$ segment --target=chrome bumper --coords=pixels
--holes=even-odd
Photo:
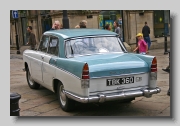
[[[95,96],[85,97],[80,97],[73,94],[67,91],[64,91],[67,97],[76,101],[83,103],[93,103],[98,102],[102,103],[106,101],[111,101],[125,99],[137,97],[143,96],[148,98],[152,96],[152,94],[156,94],[161,92],[161,89],[157,87],[158,88],[152,89],[143,89],[128,91],[122,91],[117,93],[105,94],[102,93]]]

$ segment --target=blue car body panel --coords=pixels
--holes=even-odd
[[[57,58],[55,66],[71,73],[75,75],[80,78],[81,78],[82,74],[82,70],[85,63],[87,63],[89,67],[90,76],[91,78],[96,77],[112,76],[128,74],[145,73],[149,72],[150,71],[150,67],[149,66],[151,62],[153,57],[152,56],[146,57],[143,59],[140,58],[144,56],[125,53],[111,53],[109,54],[99,54],[88,56],[81,56],[73,58],[66,59],[62,58]],[[53,63],[50,59],[50,64],[54,64]]]
[[[106,35],[111,35],[113,36],[118,35],[114,32],[108,31],[108,30],[92,29],[62,29],[60,30],[53,30],[45,32],[44,34],[51,34],[55,35],[60,36],[65,39],[77,37],[90,36],[95,36],[99,35],[97,36]]]
[[[59,49],[59,54],[60,58],[54,57],[53,56],[49,63],[57,67],[74,75],[80,78],[81,78],[82,74],[82,70],[85,63],[87,63],[89,67],[90,76],[91,78],[96,77],[112,76],[128,74],[139,73],[145,73],[150,71],[151,62],[154,57],[152,56],[128,53],[113,53],[95,54],[87,56],[79,56],[72,58],[66,58],[65,53],[65,41],[69,39],[78,37],[95,36],[103,36],[105,35],[116,36],[117,34],[113,32],[107,30],[91,29],[63,29],[59,30],[54,30],[45,32],[44,34],[52,34],[58,36],[59,40],[60,40]],[[54,58],[56,61],[56,63],[53,62]]]

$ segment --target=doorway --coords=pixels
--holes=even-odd
[[[50,18],[43,18],[41,19],[42,25],[42,33],[43,33],[50,30],[52,26],[52,19]]]
[[[22,29],[23,41],[23,45],[26,45],[28,41],[29,35],[28,31],[27,33],[28,21],[27,23],[27,18],[23,17],[21,19],[22,25]]]

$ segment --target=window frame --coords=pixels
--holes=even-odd
[[[58,37],[54,35],[49,35],[49,39],[48,46],[47,54],[59,57],[59,45],[60,41],[59,43],[59,37]],[[50,53],[49,52],[49,51],[51,47],[50,46],[51,38],[53,38],[57,39],[56,49],[54,54]],[[56,53],[56,51],[57,51],[57,52]]]
[[[122,45],[122,43],[118,36],[116,35],[100,35],[98,36],[90,36],[76,37],[65,39],[64,42],[65,43],[64,46],[64,53],[66,58],[74,58],[74,54],[73,53],[72,57],[67,56],[67,51],[66,46],[67,42],[70,42],[71,40],[78,39],[91,38],[106,37],[116,37],[120,47],[123,53],[127,53],[128,52],[124,45],[123,43]],[[113,53],[120,53],[118,52],[110,52]],[[85,55],[78,55],[81,56],[87,56]],[[88,55],[92,55],[94,54],[90,54]]]
[[[49,35],[42,35],[39,47],[38,46],[38,51],[45,53],[47,53],[48,49],[48,48],[50,37]],[[44,38],[43,40],[44,37],[48,37],[48,39],[46,51],[42,51],[42,48],[44,41],[43,42]]]

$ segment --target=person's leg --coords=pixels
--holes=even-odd
[[[148,45],[148,51],[150,49],[151,43],[150,37],[147,37]]]
[[[144,37],[144,41],[148,44],[148,40],[147,37]]]
[[[149,37],[144,37],[144,41],[146,42],[148,46],[148,51],[149,49]]]
[[[161,69],[164,71],[170,73],[170,66],[169,65],[165,68],[167,69]]]

